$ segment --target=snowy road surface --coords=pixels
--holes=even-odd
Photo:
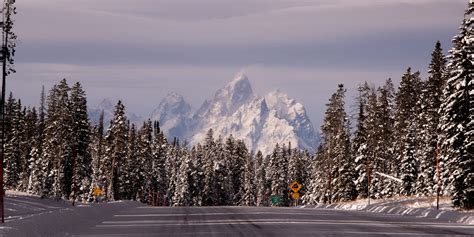
[[[8,222],[0,228],[0,236],[133,236],[281,236],[467,236],[474,236],[474,226],[454,224],[430,219],[378,214],[355,211],[328,210],[320,209],[235,207],[180,207],[174,208],[150,207],[134,202],[120,202],[87,206],[80,206],[72,207],[68,202],[57,202],[50,200],[40,200],[34,197],[9,197],[6,201]]]

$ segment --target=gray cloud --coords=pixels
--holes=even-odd
[[[125,94],[131,110],[143,114],[151,110],[168,91],[176,91],[186,95],[195,107],[241,69],[245,67],[258,92],[263,93],[279,87],[304,103],[317,126],[322,117],[327,99],[339,82],[344,82],[351,88],[365,79],[379,84],[388,77],[398,78],[408,65],[425,71],[435,41],[439,39],[447,50],[451,38],[457,31],[466,4],[465,0],[243,0],[58,0],[24,0],[18,2],[16,29],[21,41],[18,48],[17,64],[18,74],[12,77],[11,87],[14,92],[32,104],[36,103],[41,85],[49,86],[63,77],[83,82],[87,90],[92,104],[104,97],[121,97]]]

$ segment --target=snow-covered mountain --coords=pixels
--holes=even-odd
[[[290,143],[294,146],[314,152],[318,139],[311,122],[308,117],[304,106],[280,91],[275,91],[263,97],[254,94],[249,79],[241,72],[224,87],[216,92],[214,98],[205,101],[197,111],[192,113],[189,105],[181,96],[174,93],[167,96],[152,114],[152,119],[159,120],[162,128],[169,138],[177,137],[183,140],[187,140],[192,145],[203,141],[209,129],[213,129],[215,137],[221,136],[225,138],[231,134],[235,137],[244,140],[250,149],[255,151],[259,150],[268,155],[277,143],[284,144]]]
[[[188,120],[191,114],[191,106],[186,102],[182,96],[176,93],[170,93],[163,99],[159,105],[151,114],[151,120],[160,122],[160,128],[172,137],[182,138],[187,136],[187,129],[189,121]]]
[[[100,102],[97,106],[90,108],[88,112],[89,118],[92,124],[97,124],[100,118],[102,111],[104,111],[104,124],[106,128],[107,128],[110,123],[110,122],[113,117],[117,100],[114,100],[110,98],[106,98]],[[143,120],[141,116],[131,113],[126,112],[126,115],[128,119],[129,119],[131,123],[135,123],[137,124],[142,122]]]

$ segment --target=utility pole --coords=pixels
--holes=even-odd
[[[1,165],[0,174],[0,194],[1,216],[1,222],[4,223],[4,193],[5,195],[4,186],[4,182],[3,178],[4,174],[4,170],[3,163],[4,165],[5,143],[5,105],[6,83],[7,69],[7,65],[8,45],[7,47],[8,39],[8,30],[4,27],[9,27],[6,25],[9,17],[9,12],[10,8],[8,5],[10,0],[7,0],[4,5],[2,11],[3,15],[2,30],[2,74],[2,86],[1,109],[0,107],[1,113],[2,121],[1,134],[2,132],[1,139],[1,156],[0,167]]]
[[[1,10],[2,16],[3,16],[1,24],[2,36],[1,61],[2,61],[2,91],[0,107],[1,123],[1,146],[0,165],[0,194],[1,220],[4,224],[4,197],[5,193],[4,189],[3,168],[5,149],[5,129],[6,125],[5,112],[6,79],[7,75],[16,71],[10,67],[14,64],[13,57],[15,53],[15,46],[16,34],[12,31],[13,25],[13,21],[11,15],[17,14],[14,6],[15,0],[4,0],[3,6]]]

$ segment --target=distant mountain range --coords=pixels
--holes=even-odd
[[[244,140],[249,148],[255,151],[259,150],[268,155],[276,144],[287,144],[291,142],[292,146],[314,152],[319,139],[318,135],[315,131],[303,105],[279,90],[270,93],[262,97],[255,94],[246,75],[240,73],[225,86],[216,92],[214,98],[205,101],[200,108],[194,111],[181,95],[174,93],[168,94],[151,114],[151,119],[159,121],[162,129],[169,138],[177,137],[182,141],[186,140],[191,144],[196,144],[203,141],[209,129],[213,129],[215,137],[221,136],[225,138],[232,134],[236,138]],[[102,109],[107,122],[112,118],[114,109],[111,100],[107,99],[90,111],[90,117],[92,121],[98,121]],[[139,122],[144,120],[135,114],[126,114],[131,122]]]

